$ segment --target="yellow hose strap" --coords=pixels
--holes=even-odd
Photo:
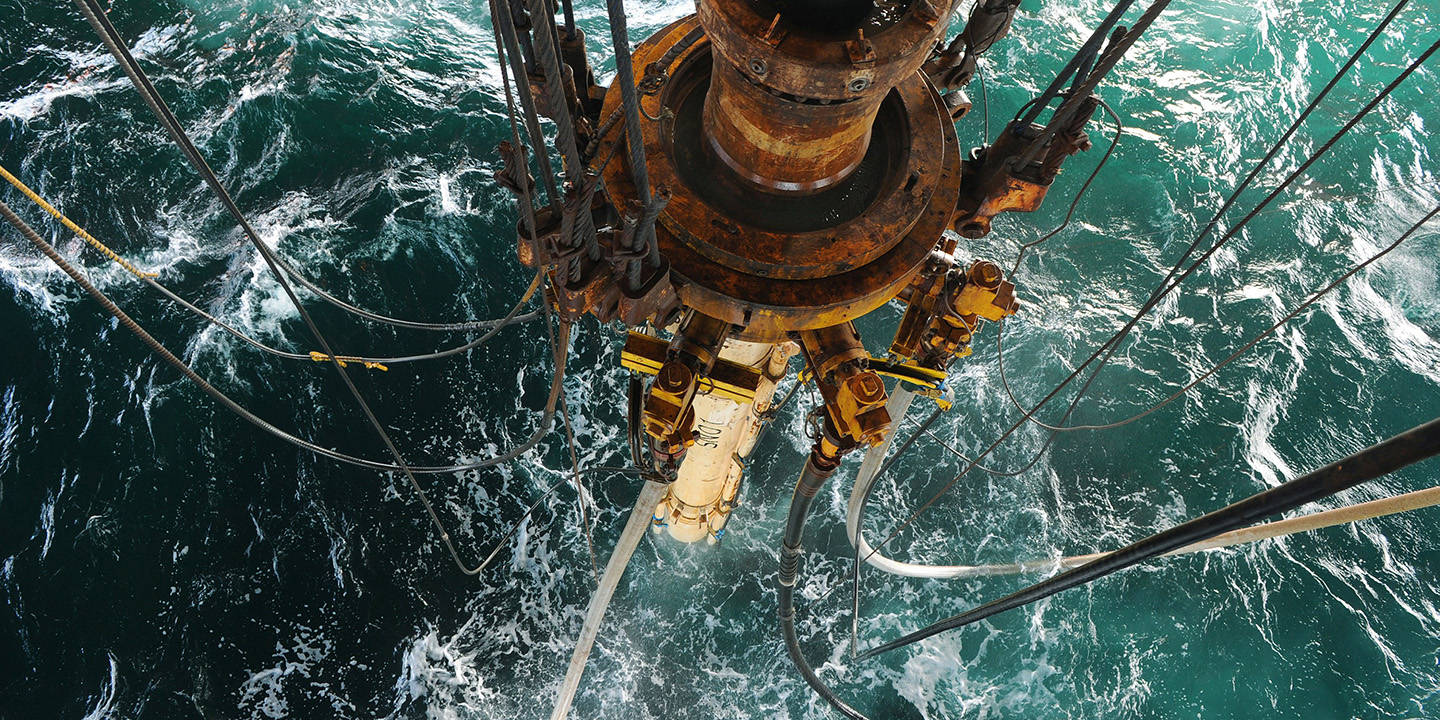
[[[546,272],[542,269],[536,275],[520,300],[520,304],[528,303],[534,294],[540,287]]]
[[[368,361],[362,358],[351,356],[335,356],[334,359],[341,367],[347,367],[349,363],[353,362],[360,363],[365,369],[384,371],[388,371],[388,366],[378,362]],[[316,351],[310,351],[309,355],[312,360],[316,362],[326,362],[331,360],[332,356]]]
[[[135,276],[143,279],[157,277],[156,273],[141,271],[66,217],[2,166],[0,166],[0,175],[13,186],[32,201],[62,223],[66,227],[108,258]]]

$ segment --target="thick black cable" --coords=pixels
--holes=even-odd
[[[976,457],[975,462],[982,460],[1020,427],[1031,420],[1034,413],[1050,401],[1093,362],[1103,355],[1100,366],[1077,395],[1077,400],[1095,379],[1105,363],[1139,320],[1225,242],[1236,235],[1247,223],[1326,152],[1440,47],[1438,41],[1414,61],[1382,91],[1292,173],[1253,210],[1243,218],[1194,264],[1176,279],[1174,284],[1166,284],[1178,274],[1185,261],[1196,249],[1239,193],[1235,192],[1195,239],[1141,309],[1118,331],[1026,413],[980,454]],[[924,503],[880,542],[872,552],[878,552],[950,489],[974,467],[974,461]],[[1267,155],[1267,159],[1279,150],[1277,146]],[[1327,87],[1339,81],[1338,74]],[[1307,114],[1318,101],[1312,101]]]
[[[1314,501],[1318,501],[1418,462],[1440,454],[1440,417],[1321,468],[1208,514],[1173,527],[1017,592],[926,627],[863,653],[858,657],[867,658],[905,646],[947,630],[963,627],[1002,612],[1029,604],[1067,589],[1091,582],[1170,551],[1237,529],[1246,527]]]
[[[818,446],[812,450],[797,481],[787,516],[787,522],[783,533],[778,582],[778,614],[787,651],[798,671],[816,693],[839,712],[852,720],[869,720],[866,716],[840,699],[816,673],[805,658],[798,637],[795,626],[794,588],[798,581],[801,561],[801,552],[804,525],[814,498],[838,464],[838,459],[833,464],[819,460]]]

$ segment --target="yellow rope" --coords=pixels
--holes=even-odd
[[[349,362],[357,362],[367,369],[383,371],[388,371],[388,367],[381,363],[367,360],[357,357],[340,355],[333,358],[342,367],[347,367]],[[333,357],[317,351],[310,351],[309,355],[312,360],[316,362],[325,362],[331,360]]]
[[[0,175],[29,199],[57,219],[66,227],[108,258],[135,276],[142,279],[157,277],[156,273],[141,271],[91,235],[85,230],[70,220],[32,190],[2,166],[0,166]]]

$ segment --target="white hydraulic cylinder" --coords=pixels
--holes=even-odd
[[[695,443],[688,449],[675,480],[662,500],[655,507],[653,522],[657,532],[663,528],[674,538],[683,542],[716,541],[723,536],[728,519],[736,504],[746,459],[752,451],[773,398],[776,384],[784,374],[789,358],[798,351],[792,343],[775,344],[726,341],[719,354],[719,358],[761,369],[761,377],[753,403],[743,403],[709,394],[697,395],[691,403],[695,413]]]

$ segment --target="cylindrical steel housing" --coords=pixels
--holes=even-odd
[[[758,0],[699,0],[697,14],[713,46],[712,76],[702,118],[709,147],[727,167],[762,189],[778,193],[812,193],[843,181],[864,159],[877,112],[892,88],[920,68],[945,28],[940,18],[948,18],[952,0],[911,0],[900,13],[888,15],[877,10],[852,28],[815,31],[802,19],[792,18]]]

